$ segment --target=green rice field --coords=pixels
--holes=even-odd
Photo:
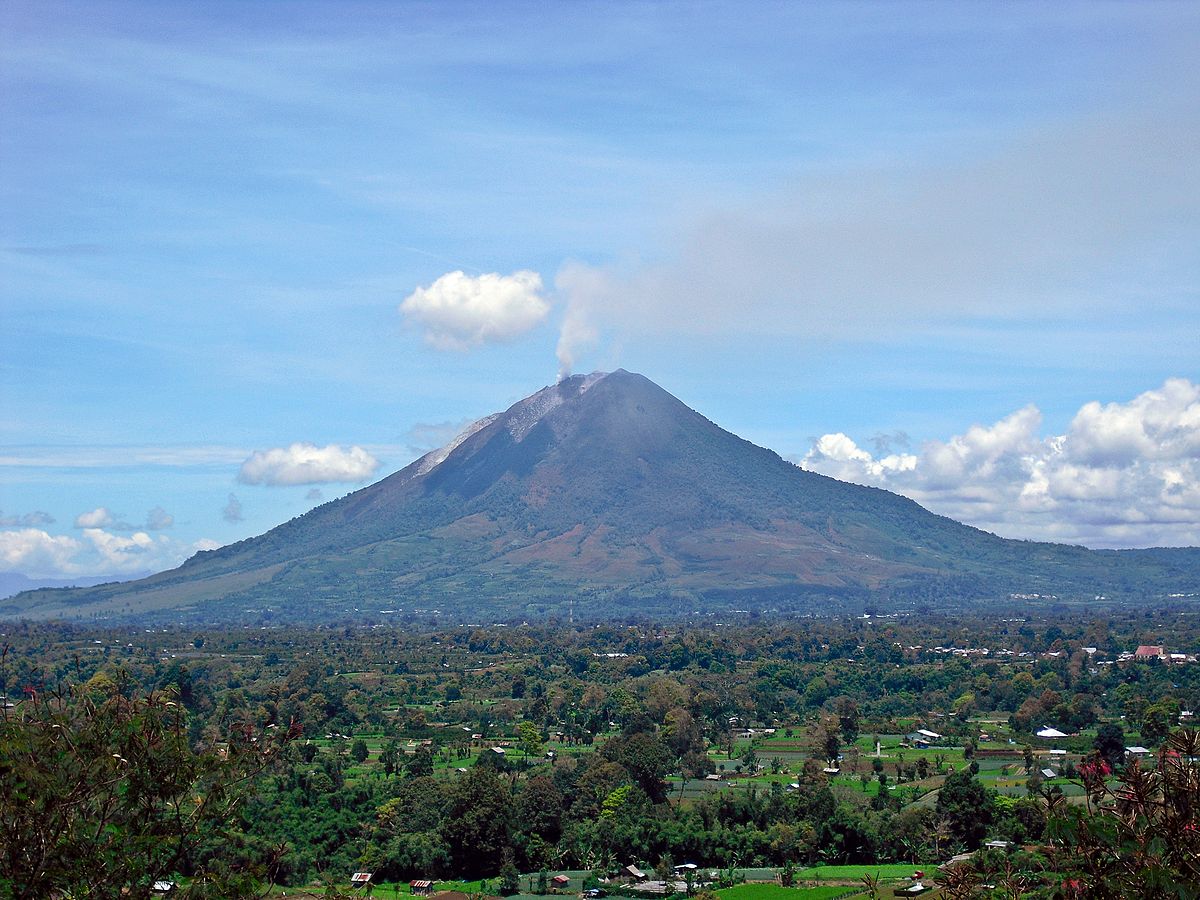
[[[850,887],[835,885],[811,887],[789,888],[774,884],[744,884],[716,891],[717,895],[724,900],[832,900],[832,898],[845,896]]]
[[[882,879],[887,880],[910,877],[915,871],[922,870],[930,878],[937,868],[935,864],[906,864],[853,865],[820,865],[801,870],[796,873],[797,880],[836,880],[859,879],[865,875],[876,875]]]

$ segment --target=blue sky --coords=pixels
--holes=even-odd
[[[197,548],[247,537],[400,467],[471,419],[502,408],[556,378],[563,357],[576,372],[622,366],[645,374],[721,425],[815,470],[902,491],[936,510],[1006,535],[1119,547],[1200,542],[1200,73],[1200,8],[1194,4],[612,3],[8,3],[0,19],[0,567],[40,576],[135,572],[175,563]]]

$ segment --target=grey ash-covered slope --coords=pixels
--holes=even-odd
[[[774,606],[825,596],[926,599],[1003,597],[1007,592],[1149,594],[1195,590],[1200,583],[1200,550],[1108,551],[1006,540],[929,512],[904,497],[806,472],[769,451],[723,430],[644,377],[620,371],[569,378],[476,423],[454,442],[381,481],[246,541],[195,556],[177,569],[131,583],[70,591],[35,591],[15,597],[2,612],[21,615],[126,615],[183,608],[195,619],[268,606],[289,619],[319,619],[386,608],[437,608],[444,611],[509,616],[558,609],[566,600],[600,609],[692,609],[717,600]]]

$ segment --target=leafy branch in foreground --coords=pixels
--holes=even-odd
[[[1047,834],[1061,849],[1063,868],[1074,870],[1064,886],[1066,895],[1093,898],[1141,897],[1152,898],[1200,898],[1200,733],[1192,729],[1181,729],[1171,734],[1160,750],[1155,769],[1144,769],[1135,761],[1129,763],[1114,782],[1107,762],[1097,754],[1079,769],[1087,795],[1087,811],[1061,803],[1053,804]]]
[[[128,697],[111,680],[94,681],[55,692],[26,691],[25,699],[0,717],[0,834],[0,898],[64,896],[98,898],[149,897],[153,882],[183,871],[190,883],[183,896],[252,897],[262,874],[216,862],[197,866],[189,854],[201,842],[216,835],[233,819],[253,778],[269,766],[284,743],[300,732],[296,726],[281,734],[258,734],[249,726],[238,726],[223,744],[197,750],[189,744],[186,711],[168,692]]]

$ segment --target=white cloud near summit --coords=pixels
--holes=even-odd
[[[370,477],[379,468],[380,462],[363,448],[356,446],[345,448],[335,445],[320,447],[310,443],[293,443],[288,447],[256,451],[242,463],[237,480],[246,484],[280,486],[319,484],[337,482],[360,482]]]
[[[428,287],[419,287],[400,304],[400,310],[406,319],[422,328],[427,342],[437,349],[462,351],[485,344],[510,341],[529,331],[545,319],[551,307],[550,301],[542,294],[542,279],[535,271],[522,270],[506,276],[494,273],[470,276],[459,270],[441,276]]]
[[[909,496],[935,512],[1007,536],[1082,544],[1097,547],[1200,545],[1200,385],[1178,377],[1125,403],[1087,403],[1078,410],[1065,434],[1041,437],[1042,415],[1035,406],[1027,406],[989,426],[977,425],[945,441],[931,441],[914,454],[872,454],[842,432],[819,437],[800,463],[804,468],[849,481],[881,487]]]

